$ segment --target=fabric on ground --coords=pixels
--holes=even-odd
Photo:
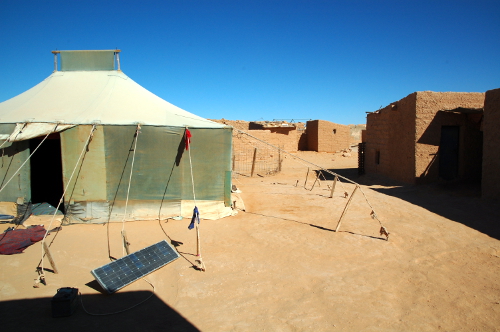
[[[40,215],[54,215],[54,213],[57,215],[63,215],[63,213],[62,212],[58,210],[53,206],[48,203],[44,202],[45,203],[37,203],[33,204],[32,209],[32,214],[37,216]]]
[[[43,239],[46,232],[45,227],[37,225],[26,229],[18,229],[9,231],[0,235],[0,254],[5,255],[9,255],[21,253],[28,247],[37,242]]]

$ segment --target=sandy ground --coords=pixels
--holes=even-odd
[[[125,226],[132,252],[164,239],[182,242],[177,248],[182,257],[146,277],[155,290],[145,281],[139,280],[111,295],[105,295],[90,273],[92,269],[110,262],[109,256],[121,258],[123,250],[120,245],[121,224],[63,226],[61,231],[47,236],[59,273],[45,272],[47,284],[33,289],[41,256],[41,244],[37,243],[18,255],[0,256],[0,321],[4,331],[116,330],[131,331],[421,331],[500,331],[500,216],[498,204],[481,200],[474,189],[461,186],[410,186],[367,175],[358,177],[356,171],[357,157],[344,158],[334,154],[303,152],[301,157],[350,177],[361,184],[361,188],[383,224],[390,233],[389,241],[379,234],[380,224],[370,217],[371,209],[360,189],[354,196],[338,232],[334,231],[347,201],[342,192],[353,192],[354,184],[338,183],[333,198],[329,198],[331,181],[322,181],[311,190],[313,171],[304,189],[307,165],[286,159],[281,174],[267,177],[237,177],[234,182],[240,190],[247,209],[236,216],[214,221],[201,221],[202,254],[207,270],[202,272],[193,268],[196,250],[196,232],[188,230],[189,220],[128,222]],[[75,287],[80,290],[86,311],[99,315],[88,315],[81,305],[71,317],[51,318],[51,299],[60,287]],[[126,312],[108,315],[136,305],[151,296],[147,301]],[[1,224],[0,232],[12,225]],[[45,259],[44,267],[50,269],[50,263]]]

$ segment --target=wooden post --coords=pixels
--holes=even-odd
[[[281,149],[278,150],[279,154],[278,168],[278,172],[281,172],[282,168],[281,152]]]
[[[307,172],[305,181],[304,186],[305,189],[307,183],[308,175],[310,171],[310,169],[308,166],[308,171]]]
[[[43,241],[43,245],[44,253],[46,254],[49,261],[55,274],[58,274],[58,271],[52,256],[50,252],[49,248],[46,243],[47,242]],[[42,273],[43,275],[43,270]]]
[[[125,230],[123,230],[122,233],[123,245],[128,256],[130,253],[129,249],[129,245],[130,243],[128,242]]]
[[[340,218],[335,231],[338,232],[339,229],[343,218],[345,215],[351,202],[354,195],[359,186],[357,184],[349,199],[346,205]]]
[[[254,175],[255,166],[257,153],[257,148],[254,148],[253,160],[252,162],[251,177],[255,176]]]
[[[320,171],[317,173],[317,175],[313,184],[310,190],[311,192],[314,187],[316,183],[317,182],[318,182]]]
[[[335,176],[332,187],[331,192],[330,198],[334,197],[333,196],[333,195],[337,181],[338,181],[338,177],[336,174]]]
[[[196,254],[197,259],[195,261],[198,265],[198,269],[202,271],[206,271],[206,268],[201,256],[201,248],[200,239],[199,226],[200,225],[196,224],[197,238],[197,256]]]

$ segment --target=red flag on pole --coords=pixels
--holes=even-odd
[[[192,136],[189,130],[186,127],[185,134],[185,138],[186,150],[189,150],[190,140],[190,139]]]

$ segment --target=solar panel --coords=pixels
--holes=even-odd
[[[112,262],[95,269],[91,271],[92,274],[102,287],[109,293],[113,293],[142,277],[162,267],[180,257],[178,253],[167,241],[163,240],[155,244],[130,254]]]

